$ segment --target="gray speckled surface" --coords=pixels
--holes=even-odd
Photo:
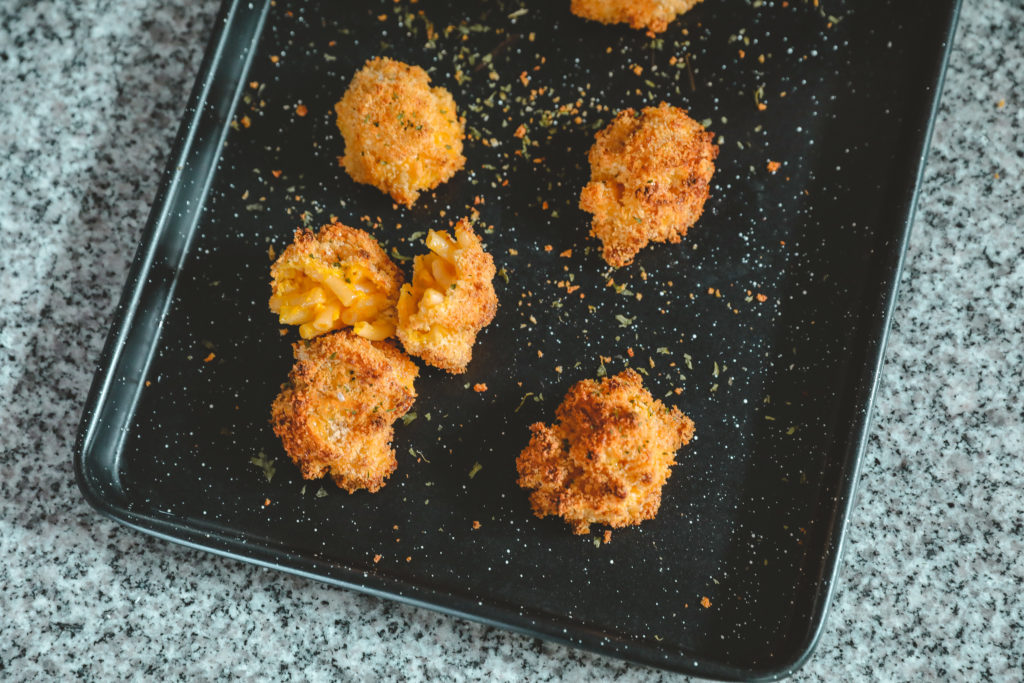
[[[89,677],[263,675],[284,678],[370,677],[651,680],[656,672],[420,610],[348,592],[153,540],[102,518],[84,503],[74,483],[71,458],[75,429],[99,352],[208,34],[216,2],[126,0],[115,4],[88,0],[78,3],[16,1],[0,8],[0,227],[5,241],[0,261],[0,557],[0,678]],[[1024,202],[1020,194],[1024,172],[1023,7],[1008,0],[975,0],[964,6],[913,234],[835,603],[816,653],[797,680],[1016,679],[1024,667],[1024,307]]]

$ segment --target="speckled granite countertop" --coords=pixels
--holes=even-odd
[[[101,517],[84,502],[74,482],[71,459],[75,429],[105,335],[216,10],[217,1],[145,0],[61,2],[16,0],[0,9],[0,226],[4,240],[0,263],[0,558],[0,679],[256,676],[287,679],[364,678],[531,680],[679,680],[674,676],[211,556],[144,536]],[[1024,201],[1020,192],[1024,178],[1024,7],[1014,0],[967,0],[960,23],[903,278],[842,572],[831,613],[816,653],[796,680],[1018,679],[1024,669]]]

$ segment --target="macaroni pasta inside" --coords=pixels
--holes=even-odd
[[[286,264],[277,276],[278,285],[270,301],[270,310],[279,315],[281,324],[299,325],[301,338],[309,339],[328,332],[350,326],[355,334],[371,340],[382,340],[395,335],[395,324],[387,296],[383,290],[372,282],[367,271],[356,264],[335,264],[331,266],[308,258],[305,262]]]
[[[431,253],[418,257],[411,284],[404,285],[397,306],[400,319],[406,319],[420,312],[425,312],[444,303],[446,293],[456,288],[457,272],[455,262],[455,256],[460,246],[446,231],[431,231],[427,235],[426,244]],[[413,332],[420,340],[436,341],[450,331],[435,322],[426,332]]]

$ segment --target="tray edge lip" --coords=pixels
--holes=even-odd
[[[114,370],[130,326],[129,322],[144,286],[144,275],[152,269],[153,257],[148,253],[157,240],[169,208],[184,162],[192,148],[191,131],[195,129],[204,110],[215,72],[223,57],[223,45],[230,35],[231,21],[244,0],[221,0],[202,59],[199,66],[159,182],[118,302],[111,314],[110,324],[83,407],[76,434],[72,457],[76,483],[85,500],[98,511],[124,524],[137,528],[127,520],[130,510],[94,487],[88,475],[86,463],[92,450],[91,437],[101,407],[109,400],[108,388],[114,377]],[[260,27],[273,0],[246,0],[247,4],[262,16]]]
[[[885,305],[875,352],[868,355],[867,370],[860,377],[868,386],[862,424],[855,434],[854,457],[839,493],[845,498],[837,515],[838,525],[832,532],[834,549],[826,555],[821,581],[828,587],[819,593],[807,624],[810,635],[793,650],[794,655],[757,669],[721,663],[699,655],[677,651],[659,661],[648,644],[639,642],[637,652],[610,651],[589,640],[585,631],[576,631],[582,639],[575,641],[541,629],[517,624],[514,613],[493,604],[488,607],[499,614],[499,618],[446,605],[415,594],[430,592],[415,584],[405,582],[410,594],[397,593],[356,582],[361,572],[346,566],[345,571],[352,581],[317,574],[273,560],[271,552],[249,555],[190,539],[191,528],[135,512],[93,487],[85,471],[90,451],[89,439],[100,408],[108,399],[107,392],[132,313],[152,261],[145,252],[156,240],[172,198],[171,188],[176,184],[183,161],[193,147],[189,135],[205,108],[207,90],[221,63],[223,42],[230,36],[231,20],[244,0],[222,0],[197,74],[118,303],[111,314],[111,323],[84,406],[73,448],[73,464],[77,486],[88,503],[100,513],[136,531],[189,548],[365,594],[429,610],[656,669],[732,681],[780,680],[802,668],[815,652],[823,632],[839,576],[876,397],[922,182],[963,0],[951,0],[942,47],[928,71],[933,88],[915,154],[917,161],[913,182],[906,185],[908,202],[899,236],[891,278],[885,292]],[[245,0],[250,7],[266,16],[273,0]],[[221,536],[222,543],[242,547],[243,542]],[[160,530],[171,525],[177,534]]]
[[[864,408],[865,418],[856,436],[856,451],[846,483],[840,491],[845,500],[838,515],[839,523],[836,533],[835,550],[826,557],[827,568],[822,577],[827,586],[811,617],[812,633],[787,667],[780,668],[779,673],[783,678],[793,674],[805,665],[815,652],[823,633],[842,567],[842,561],[847,542],[849,523],[855,504],[861,469],[873,416],[885,355],[898,297],[898,290],[903,271],[935,125],[945,84],[945,79],[964,0],[953,0],[948,14],[942,47],[931,70],[933,89],[919,141],[918,159],[913,182],[910,186],[909,201],[899,239],[891,282],[886,293],[884,311],[876,353],[869,357],[870,363],[869,370],[863,376],[870,384]]]

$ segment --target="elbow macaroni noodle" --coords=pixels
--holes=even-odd
[[[412,284],[406,284],[402,288],[398,303],[398,314],[400,319],[407,319],[418,312],[427,311],[442,304],[445,298],[445,293],[457,286],[456,277],[455,255],[459,245],[447,232],[430,230],[425,243],[431,252],[417,258]],[[421,338],[434,339],[448,331],[436,323]]]
[[[270,300],[270,309],[280,316],[280,321],[285,324],[298,325],[301,337],[307,339],[348,326],[352,327],[354,333],[370,340],[381,340],[395,335],[395,325],[391,305],[385,293],[372,283],[365,270],[354,264],[337,264],[329,266],[311,259],[306,259],[299,263],[283,265],[278,276],[279,285]]]

